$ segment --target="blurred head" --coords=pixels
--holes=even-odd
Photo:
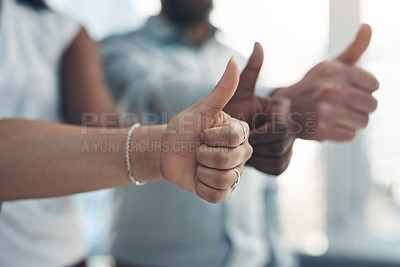
[[[174,22],[179,25],[184,26],[189,26],[198,24],[204,22],[208,22],[209,14],[212,9],[213,5],[213,0],[161,0],[162,4],[162,13]]]
[[[45,1],[43,0],[18,0],[20,3],[25,4],[31,7],[38,9],[42,8],[46,8],[47,7]]]

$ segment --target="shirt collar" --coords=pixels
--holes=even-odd
[[[182,42],[190,44],[194,44],[190,39],[186,37],[183,31],[177,27],[165,17],[160,15],[150,17],[145,26],[145,29],[160,39],[168,42],[169,41],[174,42],[174,41],[178,42]],[[210,40],[215,34],[218,28],[213,27],[214,30],[212,35],[210,36]]]

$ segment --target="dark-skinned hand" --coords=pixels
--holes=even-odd
[[[284,172],[288,166],[291,158],[293,145],[295,138],[291,135],[289,130],[290,124],[288,119],[290,111],[290,100],[282,98],[273,98],[258,96],[255,95],[255,90],[256,84],[263,61],[263,50],[260,44],[256,43],[252,54],[247,65],[241,75],[239,85],[237,91],[224,110],[226,112],[232,116],[247,122],[250,126],[251,130],[249,140],[254,150],[252,158],[246,163],[265,173],[273,175],[278,175]]]

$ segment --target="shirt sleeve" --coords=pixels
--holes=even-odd
[[[265,97],[271,97],[273,93],[278,89],[276,88],[272,88],[264,86],[258,86],[255,91],[256,95],[262,96]]]

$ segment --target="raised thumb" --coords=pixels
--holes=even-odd
[[[371,27],[367,24],[362,24],[360,27],[358,32],[354,40],[343,53],[339,55],[336,59],[337,60],[342,61],[342,62],[347,64],[352,65],[356,64],[357,62],[366,50],[368,47],[371,39],[372,31]]]
[[[240,76],[239,68],[236,60],[233,56],[229,61],[225,71],[216,87],[207,95],[193,106],[197,108],[201,113],[216,112],[221,111],[230,100],[234,94],[237,88],[239,82]]]
[[[256,42],[252,53],[247,64],[240,77],[240,80],[237,91],[232,99],[236,100],[240,100],[249,98],[254,95],[255,88],[259,74],[263,64],[264,54],[262,46],[257,42]]]

